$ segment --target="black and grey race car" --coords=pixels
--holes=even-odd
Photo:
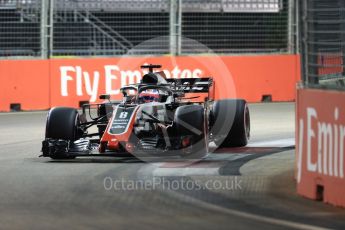
[[[247,145],[250,135],[250,118],[249,111],[246,101],[241,99],[234,99],[214,100],[214,83],[213,78],[166,79],[164,72],[153,72],[157,68],[162,68],[158,65],[146,65],[141,67],[150,70],[142,78],[141,83],[126,86],[120,89],[123,95],[123,101],[110,101],[110,95],[101,95],[100,99],[105,101],[99,104],[84,104],[81,112],[74,108],[58,107],[52,108],[47,115],[45,139],[42,144],[42,156],[57,159],[70,159],[81,156],[164,156],[199,158],[205,156],[209,151],[209,143],[213,142],[220,147],[241,147]],[[97,131],[90,132],[93,129]]]

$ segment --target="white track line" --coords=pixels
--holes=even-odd
[[[295,146],[295,139],[293,138],[288,138],[286,139],[281,139],[269,141],[267,141],[251,142],[246,146],[249,147],[286,147]]]
[[[218,161],[234,161],[238,159],[239,159],[252,155],[252,153],[219,153],[215,153],[213,154],[209,154],[206,160]]]

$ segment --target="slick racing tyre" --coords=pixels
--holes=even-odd
[[[78,139],[79,135],[78,129],[79,119],[79,115],[76,109],[69,108],[63,107],[57,107],[50,110],[47,117],[46,128],[45,139],[59,139],[73,142]],[[68,159],[75,158],[67,155],[63,153],[56,154],[50,155],[51,158],[56,159]]]
[[[215,142],[218,147],[242,147],[247,145],[250,138],[250,115],[248,107],[246,101],[241,99],[227,99],[225,100],[216,101],[213,105],[211,120],[212,127],[211,130],[212,134],[214,137]]]

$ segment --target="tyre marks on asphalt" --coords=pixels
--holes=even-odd
[[[222,165],[219,169],[219,175],[241,175],[240,170],[241,167],[245,164],[252,160],[265,156],[282,152],[294,149],[294,147],[291,146],[287,147],[272,148],[268,151],[260,154],[256,153],[250,154],[250,155],[236,160],[234,161],[227,161],[226,164]]]
[[[289,150],[294,149],[294,139],[282,139],[270,141],[258,142],[254,142],[243,148],[224,148],[216,150],[215,152],[210,154],[204,159],[200,161],[191,163],[185,162],[154,163],[150,170],[146,170],[146,172],[150,171],[151,176],[178,176],[219,175],[240,175],[240,168],[249,161],[265,156]]]

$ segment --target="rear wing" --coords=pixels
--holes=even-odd
[[[213,78],[208,77],[210,78],[193,78],[175,79],[169,78],[171,79],[166,79],[166,80],[171,86],[174,91],[186,93],[184,94],[208,94],[207,96],[209,100],[215,99],[214,98],[214,83]]]
[[[175,88],[175,90],[179,91],[183,91],[185,93],[208,93],[213,86],[213,79],[211,78],[187,78],[183,79],[166,79],[167,82],[171,84],[171,86]]]

